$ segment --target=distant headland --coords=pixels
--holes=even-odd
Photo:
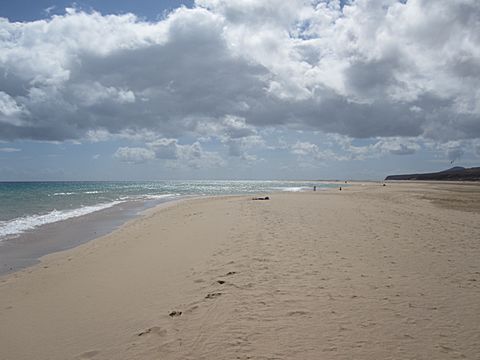
[[[480,181],[480,167],[466,168],[457,166],[446,170],[438,172],[432,173],[409,174],[399,175],[390,175],[385,178],[385,180],[428,180],[451,181]]]

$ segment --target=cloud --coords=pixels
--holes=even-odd
[[[247,124],[244,118],[235,117],[228,114],[222,122],[223,133],[231,139],[236,139],[248,137],[252,136],[257,134],[257,132],[253,126]]]
[[[419,148],[408,142],[386,143],[393,138],[414,138],[443,142],[480,138],[480,22],[480,7],[477,0],[441,1],[355,0],[341,6],[339,1],[283,1],[197,0],[194,9],[179,8],[157,22],[146,22],[132,15],[105,15],[68,9],[65,14],[34,22],[14,23],[0,18],[0,138],[5,140],[26,139],[61,141],[69,139],[87,139],[99,141],[122,134],[151,134],[150,139],[215,136],[228,146],[230,156],[243,157],[253,142],[261,143],[260,129],[271,127],[317,131],[355,138],[386,138],[376,149],[394,154],[411,154]],[[159,144],[146,152],[122,150],[118,158],[147,160],[154,152],[156,157],[178,156],[182,151],[191,153],[184,158],[193,159],[199,152],[214,162],[215,156],[199,149],[201,145],[195,142],[186,147],[177,143]],[[350,147],[350,153],[360,156],[366,150]],[[310,149],[310,154],[320,158],[320,153]],[[299,145],[293,151],[308,151]]]
[[[247,123],[245,118],[230,115],[226,115],[223,119],[215,122],[209,121],[198,123],[196,130],[203,136],[203,140],[206,141],[212,138],[216,138],[223,144],[227,146],[228,150],[228,155],[234,157],[250,162],[254,162],[256,157],[248,154],[246,150],[253,149],[259,150],[258,149],[266,147],[265,141],[257,129],[253,126]]]
[[[176,139],[169,139],[163,138],[155,141],[149,144],[151,148],[155,153],[156,157],[162,159],[179,159],[179,150],[180,146]]]
[[[410,155],[416,152],[422,148],[415,139],[401,138],[395,137],[393,138],[385,138],[381,139],[373,145],[373,149],[378,150],[383,153],[387,152],[394,155]]]
[[[397,155],[410,155],[415,153],[417,149],[409,147],[403,144],[400,144],[397,148],[391,149],[390,148],[390,153]]]
[[[293,154],[302,155],[308,155],[316,153],[320,150],[318,146],[314,144],[307,142],[296,142],[292,147],[292,152]]]
[[[444,151],[445,155],[449,161],[453,163],[454,162],[461,159],[465,154],[465,150],[468,145],[464,142],[460,141],[451,141],[442,145],[441,148]]]
[[[206,151],[204,150],[199,142],[195,142],[190,145],[177,145],[177,157],[178,161],[172,165],[176,167],[181,166],[187,166],[196,169],[205,168],[220,167],[224,165],[224,161],[221,156],[214,152]]]
[[[296,155],[307,158],[310,158],[310,160],[321,161],[339,160],[339,161],[348,159],[345,157],[337,154],[330,149],[326,149],[322,150],[318,145],[308,142],[302,142],[298,141],[293,145],[291,147],[291,152]]]
[[[240,118],[229,116],[227,116],[224,120],[221,127],[219,136],[222,142],[228,146],[228,155],[230,156],[237,157],[248,162],[255,162],[256,157],[247,153],[248,149],[255,149],[257,150],[266,146],[263,138],[259,135],[257,130],[252,126],[247,124],[244,118]]]
[[[20,117],[24,110],[11,96],[4,92],[0,90],[0,127],[2,124],[6,125],[21,126],[22,124]]]
[[[142,163],[156,159],[164,160],[169,167],[187,167],[196,169],[203,168],[219,167],[224,165],[224,161],[221,156],[214,152],[204,150],[202,146],[199,142],[183,145],[178,143],[176,139],[161,138],[147,144],[148,148],[130,147],[121,147],[115,152],[114,157],[122,161],[129,163]]]
[[[422,148],[418,143],[419,139],[411,138],[394,137],[386,138],[374,138],[368,139],[368,143],[363,145],[354,145],[354,139],[347,136],[337,135],[328,135],[323,141],[321,146],[307,141],[303,142],[299,141],[288,146],[291,153],[312,161],[325,161],[334,160],[338,161],[359,160],[363,160],[375,158],[379,158],[387,154],[398,155],[409,155],[413,154]]]
[[[43,11],[45,15],[49,16],[56,8],[56,6],[54,5],[52,6],[50,6],[44,9]]]
[[[21,149],[8,147],[0,147],[0,152],[6,153],[10,153],[17,152],[21,151]]]
[[[462,148],[458,147],[456,147],[448,149],[447,153],[448,159],[452,162],[453,162],[460,159],[464,154],[464,152]]]
[[[123,162],[134,164],[139,164],[155,158],[155,153],[151,150],[143,148],[133,147],[121,147],[115,152],[114,157]]]
[[[434,153],[437,158],[441,161],[458,162],[460,159],[466,163],[471,163],[476,164],[480,155],[479,148],[480,150],[480,139],[464,139],[460,140],[454,140],[440,143],[429,141],[425,141],[425,148]]]
[[[101,130],[116,134],[127,131],[151,131],[160,134],[177,137],[189,132],[195,132],[196,124],[202,119],[224,118],[230,111],[244,108],[244,97],[261,96],[267,70],[231,53],[222,32],[223,19],[203,9],[189,9],[181,8],[164,20],[154,23],[140,22],[134,15],[104,16],[97,13],[90,14],[71,10],[64,16],[54,16],[51,20],[17,24],[1,19],[0,30],[5,36],[0,39],[0,47],[4,55],[0,60],[0,71],[5,78],[0,87],[1,94],[0,101],[11,115],[17,111],[18,116],[4,125],[0,134],[4,139],[29,138],[40,140],[59,140],[84,138],[87,134]],[[28,111],[20,114],[21,107]]]

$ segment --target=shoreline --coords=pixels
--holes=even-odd
[[[173,198],[168,198],[157,200],[140,200],[128,201],[91,213],[43,225],[20,234],[15,237],[2,240],[0,244],[0,277],[9,274],[28,268],[41,262],[41,258],[50,254],[71,249],[109,234],[117,230],[131,221],[137,219],[150,210],[160,206],[189,198],[189,196],[180,196]]]
[[[9,274],[28,268],[41,262],[41,258],[50,254],[75,248],[80,245],[104,236],[116,231],[129,222],[143,216],[150,211],[155,211],[156,207],[161,206],[165,204],[197,198],[221,197],[228,196],[255,196],[254,192],[250,194],[186,195],[179,195],[175,197],[151,200],[131,200],[100,210],[87,214],[42,225],[34,229],[28,230],[13,237],[0,240],[0,277]],[[322,184],[343,184],[343,182],[327,181],[321,181]],[[333,188],[318,188],[318,191],[329,191]],[[264,194],[271,194],[276,193],[271,191]]]
[[[419,184],[371,184],[330,191],[272,194],[269,201],[252,201],[251,195],[196,198],[153,209],[109,234],[66,251],[44,256],[41,264],[0,278],[0,357],[7,359],[203,359],[247,358],[314,359],[321,357],[340,359],[474,358],[480,351],[479,339],[480,253],[480,210],[473,203],[480,199],[480,188]]]
[[[43,257],[73,249],[81,245],[98,239],[113,233],[129,223],[149,214],[155,213],[160,208],[187,200],[228,197],[252,197],[256,194],[244,194],[192,195],[183,195],[172,198],[152,200],[133,200],[118,204],[112,207],[84,215],[39,226],[35,229],[29,230],[10,239],[4,239],[0,243],[0,277],[15,273],[41,263]],[[436,185],[449,187],[462,186],[480,187],[480,182],[470,181],[441,181],[419,180],[390,180],[386,181],[364,180],[351,180],[347,182],[339,180],[317,180],[321,183],[340,186],[345,189],[350,188],[361,189],[365,186],[375,186],[383,183],[392,185],[409,186],[413,184],[431,186]],[[288,191],[261,193],[265,195],[292,193],[310,193],[310,191]],[[318,188],[317,192],[334,191],[339,188]],[[480,204],[476,207],[480,210]]]

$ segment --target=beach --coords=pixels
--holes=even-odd
[[[480,352],[480,184],[393,182],[383,186],[379,183],[353,183],[341,189],[268,194],[271,200],[255,201],[250,195],[197,198],[163,204],[109,234],[66,251],[46,255],[38,264],[0,278],[0,359],[372,359],[478,359]]]

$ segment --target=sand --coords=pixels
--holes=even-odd
[[[384,187],[377,184],[354,185],[342,190],[272,194],[269,201],[252,201],[250,197],[225,197],[190,200],[157,209],[110,234],[67,251],[45,256],[40,264],[0,278],[0,359],[357,359],[478,359],[480,355],[480,185],[389,183]]]

